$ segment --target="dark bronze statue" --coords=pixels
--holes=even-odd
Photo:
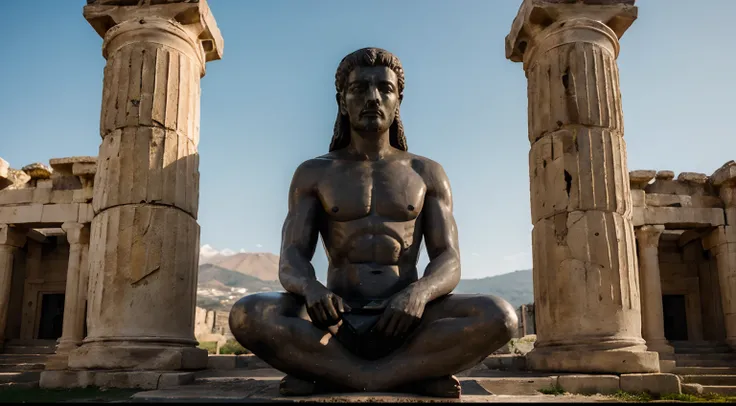
[[[338,113],[329,153],[302,163],[296,170],[289,191],[288,213],[283,226],[279,278],[287,293],[253,293],[240,299],[231,310],[229,324],[236,339],[257,356],[288,375],[281,382],[281,393],[287,395],[353,391],[407,392],[433,396],[459,397],[460,384],[453,374],[473,366],[510,340],[518,325],[515,311],[505,300],[492,296],[450,294],[460,281],[460,256],[449,181],[442,167],[434,161],[407,152],[407,144],[399,114],[404,88],[404,72],[397,57],[383,49],[365,48],[344,57],[336,72]],[[320,284],[310,263],[320,234],[329,260],[327,286]],[[421,279],[416,266],[423,237],[430,261]]]

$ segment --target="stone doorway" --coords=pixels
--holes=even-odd
[[[685,295],[663,295],[664,330],[665,338],[670,341],[684,341],[688,340],[688,330],[686,304]]]
[[[62,333],[63,315],[65,294],[61,293],[54,293],[52,294],[43,294],[41,302],[41,314],[40,318],[37,338],[40,339],[55,340],[61,337]]]

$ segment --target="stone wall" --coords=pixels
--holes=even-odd
[[[229,312],[208,310],[196,306],[195,315],[195,337],[199,342],[210,341],[219,341],[233,339],[229,326],[228,317],[229,319]]]

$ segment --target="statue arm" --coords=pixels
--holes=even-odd
[[[423,211],[422,228],[424,235],[427,252],[430,260],[422,277],[415,283],[421,289],[426,289],[429,296],[429,301],[450,293],[458,284],[460,280],[460,259],[457,226],[452,211],[453,202],[449,180],[443,169],[439,164],[432,162],[427,171],[428,187]]]
[[[282,242],[279,266],[279,279],[285,290],[304,297],[310,288],[324,287],[317,279],[311,260],[314,254],[318,238],[318,230],[317,221],[319,206],[319,201],[316,195],[315,185],[317,177],[315,173],[316,168],[307,161],[298,167],[294,175],[289,189],[288,206],[288,212],[282,228]]]

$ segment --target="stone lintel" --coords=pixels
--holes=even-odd
[[[605,24],[613,30],[619,39],[637,18],[637,8],[634,0],[524,0],[512,25],[510,33],[506,36],[506,57],[514,62],[522,62],[524,54],[528,47],[530,41],[545,28],[557,21],[579,17],[592,19]]]
[[[218,60],[222,57],[224,41],[206,0],[148,0],[145,5],[139,5],[142,1],[126,0],[94,0],[83,7],[83,16],[103,39],[108,30],[122,22],[139,18],[152,17],[158,17],[166,19],[172,19],[188,28],[201,43],[204,50],[206,61]]]
[[[718,169],[712,174],[710,178],[713,185],[719,187],[723,185],[736,185],[736,161],[731,160]]]
[[[19,248],[25,245],[26,239],[26,230],[20,230],[10,226],[6,224],[0,224],[0,246],[7,245]]]
[[[699,228],[724,225],[725,221],[724,210],[720,208],[702,208],[680,207],[634,207],[632,221],[634,226],[641,226],[649,224],[660,224],[672,229],[684,229]]]

